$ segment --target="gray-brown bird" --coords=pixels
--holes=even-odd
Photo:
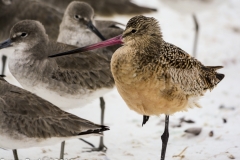
[[[104,21],[94,20],[94,11],[92,7],[88,4],[84,2],[76,1],[72,1],[68,6],[64,14],[63,19],[60,26],[60,32],[57,41],[63,43],[80,47],[88,45],[106,40],[106,38],[111,38],[116,36],[122,33],[123,29],[119,28],[117,25],[121,23],[110,21]],[[100,97],[101,117],[101,123],[103,126],[104,122],[105,103],[103,97]],[[94,151],[99,151],[106,150],[103,140],[104,137],[100,137],[100,143],[98,148],[93,148]],[[117,46],[113,46],[106,48],[113,54],[116,50],[120,45],[115,45]],[[100,49],[94,52],[102,53],[106,51]]]
[[[116,36],[123,33],[123,29],[119,28],[118,25],[123,25],[119,23],[114,21],[107,21],[95,20],[94,17],[94,11],[92,7],[88,4],[84,2],[76,1],[72,1],[68,6],[64,14],[63,19],[60,25],[60,29],[59,34],[57,41],[63,43],[72,45],[80,47],[96,43]],[[109,47],[107,48],[113,52],[121,45]]]
[[[63,111],[54,105],[47,101],[25,90],[10,84],[1,77],[0,78],[0,140],[0,147],[6,149],[13,149],[14,159],[18,160],[17,149],[44,146],[51,145],[62,142],[62,141],[72,139],[94,135],[102,135],[102,132],[110,129],[106,126],[95,124],[89,121],[78,117],[74,115],[67,112]]]
[[[15,24],[11,30],[9,39],[2,43],[0,43],[0,49],[9,47],[13,47],[14,52],[9,54],[9,64],[8,62],[9,69],[12,74],[21,85],[25,89],[38,95],[64,110],[68,110],[73,108],[82,107],[112,90],[114,87],[114,81],[110,69],[110,60],[113,53],[107,50],[103,50],[100,52],[87,52],[72,56],[66,57],[62,57],[55,59],[50,59],[47,57],[53,53],[57,53],[77,48],[73,46],[49,40],[43,25],[37,21],[29,20],[24,20]],[[103,143],[100,143],[99,150],[104,150],[106,149]],[[101,121],[103,124],[103,116]],[[102,100],[101,103],[105,103]]]
[[[117,44],[124,44],[113,55],[111,62],[111,69],[118,91],[130,109],[135,111],[143,116],[143,124],[146,123],[151,115],[165,114],[165,128],[162,137],[162,145],[161,160],[164,160],[166,151],[169,134],[168,131],[169,115],[173,114],[180,111],[185,111],[190,108],[198,106],[197,100],[208,90],[212,90],[225,76],[216,72],[216,70],[222,68],[222,66],[205,66],[196,59],[178,47],[164,41],[158,22],[156,19],[143,16],[137,16],[130,19],[122,35],[103,42],[67,52],[69,54]],[[62,54],[50,56],[53,57],[66,54],[66,53],[62,53]]]
[[[132,0],[97,0],[99,1],[93,0],[77,0],[80,1],[85,2],[91,5],[94,9],[97,15],[106,16],[112,16],[117,14],[122,15],[134,15],[146,13],[155,12],[157,11],[157,9],[140,6],[135,4],[130,1]],[[37,0],[43,2],[53,7],[58,9],[59,11],[64,12],[69,3],[70,3],[74,0],[61,0],[63,1],[55,0]]]

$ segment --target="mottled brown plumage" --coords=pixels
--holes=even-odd
[[[216,70],[222,67],[207,67],[178,47],[164,41],[157,21],[153,18],[149,18],[142,16],[136,16],[129,21],[122,37],[123,38],[124,46],[117,50],[112,57],[111,68],[118,90],[121,95],[130,108],[141,114],[146,115],[172,114],[178,111],[186,110],[187,108],[197,106],[197,98],[203,95],[207,89],[212,89],[223,79],[224,75],[216,73]]]
[[[164,41],[162,35],[160,28],[156,19],[142,16],[136,16],[129,21],[125,30],[122,36],[123,46],[116,51],[113,56],[111,62],[111,68],[114,78],[116,86],[120,94],[130,108],[140,114],[144,115],[143,124],[147,123],[146,117],[153,115],[166,114],[165,123],[165,129],[162,137],[162,147],[161,160],[164,160],[166,151],[169,133],[168,132],[168,127],[169,115],[179,111],[183,111],[191,107],[198,106],[197,102],[198,98],[204,94],[207,89],[212,90],[225,76],[216,72],[217,69],[222,68],[221,66],[211,67],[205,66],[197,60],[178,47]]]

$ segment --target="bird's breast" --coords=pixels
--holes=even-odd
[[[89,31],[74,31],[66,30],[62,30],[60,33],[58,38],[57,41],[63,43],[80,47],[92,44],[97,43],[101,41],[94,33]]]
[[[184,94],[181,89],[177,85],[173,84],[169,78],[166,75],[165,71],[159,66],[156,68],[150,63],[144,66],[140,66],[136,60],[136,58],[131,50],[125,49],[122,47],[114,53],[111,63],[111,68],[115,82],[117,88],[119,93],[126,103],[130,109],[131,109],[142,115],[147,115],[172,114],[178,111],[184,111],[188,106],[188,95]]]

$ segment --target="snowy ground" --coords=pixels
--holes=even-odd
[[[240,80],[240,22],[239,18],[240,14],[240,1],[236,0],[229,0],[224,4],[216,8],[211,11],[198,14],[198,19],[201,27],[197,58],[205,65],[222,65],[226,67],[219,72],[226,74],[224,80],[212,91],[207,93],[200,101],[202,108],[191,109],[187,112],[174,114],[170,118],[170,137],[166,155],[166,159],[181,160],[219,160],[236,159],[240,159],[240,129],[239,125],[240,117],[240,88],[238,84]],[[72,140],[66,142],[65,158],[69,159],[90,160],[150,160],[160,159],[161,141],[160,137],[163,132],[164,126],[164,116],[152,117],[144,127],[141,126],[142,116],[137,114],[129,109],[119,95],[116,90],[104,96],[106,103],[106,125],[110,126],[111,130],[105,133],[105,143],[108,148],[107,153],[101,153],[97,152],[93,153],[83,152],[87,145],[78,140]],[[194,28],[192,19],[190,15],[181,15],[171,10],[164,6],[157,0],[152,0],[144,1],[136,0],[137,3],[144,5],[157,7],[159,10],[157,13],[146,15],[155,17],[159,20],[165,40],[174,44],[180,47],[189,53],[192,53],[192,48]],[[19,159],[31,158],[30,159],[54,159],[59,157],[60,144],[41,148],[18,149]],[[71,110],[71,112],[96,123],[100,123],[100,114],[99,99],[83,108]],[[198,127],[202,128],[202,132],[197,136],[185,134],[184,130],[193,127]],[[13,159],[12,152],[7,150],[0,150],[0,158],[9,159]],[[194,120],[196,123],[182,123],[182,127],[175,127],[183,116],[187,120]],[[110,18],[123,23],[128,21],[130,17],[116,17]],[[99,137],[93,137],[86,139],[98,146]],[[213,137],[209,136],[210,131],[213,131]],[[179,154],[185,149],[185,150],[180,156]],[[223,118],[227,120],[225,124]]]

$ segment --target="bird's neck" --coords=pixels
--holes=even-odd
[[[129,45],[129,47],[130,47],[134,50],[138,51],[139,54],[145,54],[150,55],[148,54],[154,54],[154,52],[152,52],[150,53],[149,50],[156,50],[162,46],[163,45],[163,41],[161,37],[152,37],[148,36],[150,37],[135,40],[134,42]]]

